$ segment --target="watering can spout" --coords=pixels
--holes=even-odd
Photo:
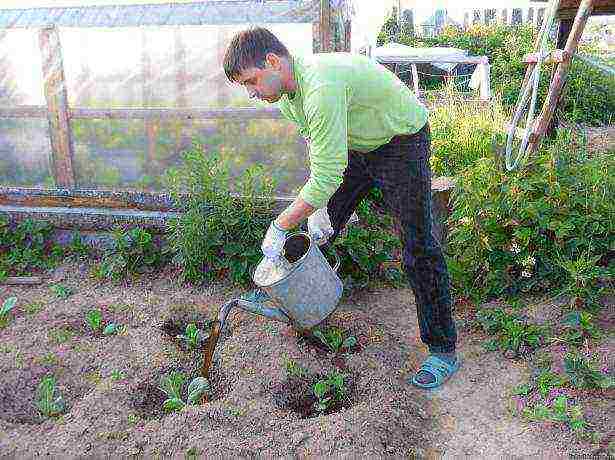
[[[278,308],[274,306],[265,305],[266,302],[269,302],[273,299],[265,292],[258,289],[237,299],[227,302],[221,309],[218,316],[218,320],[222,324],[224,324],[229,313],[232,308],[236,307],[248,312],[291,325],[291,322],[287,315]]]

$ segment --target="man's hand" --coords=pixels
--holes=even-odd
[[[261,247],[263,254],[269,259],[274,261],[279,259],[285,243],[287,231],[282,229],[273,221],[270,225],[263,240]]]
[[[328,212],[326,207],[317,210],[308,217],[308,231],[310,235],[318,245],[323,245],[334,233]]]

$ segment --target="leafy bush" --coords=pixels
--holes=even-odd
[[[601,372],[594,364],[579,353],[567,353],[564,359],[564,366],[570,382],[575,388],[592,389],[606,389],[615,387],[615,379]]]
[[[256,167],[247,168],[237,180],[238,197],[231,193],[228,166],[215,155],[208,156],[199,145],[195,144],[194,148],[184,154],[182,166],[169,172],[168,177],[169,187],[176,204],[186,212],[172,223],[169,239],[175,262],[181,267],[184,280],[194,283],[211,282],[226,274],[235,282],[246,284],[251,282],[250,269],[256,265],[262,256],[260,248],[261,241],[271,221],[275,217],[273,195],[274,183],[262,173],[262,168]]]
[[[449,221],[450,231],[447,250],[454,287],[460,295],[477,298],[550,289],[567,281],[576,282],[570,279],[570,270],[565,270],[560,262],[564,259],[576,261],[580,257],[595,262],[596,266],[590,270],[584,262],[584,272],[598,270],[602,276],[607,276],[615,244],[615,175],[613,171],[615,157],[609,155],[587,158],[586,151],[561,132],[557,142],[539,152],[523,170],[506,173],[500,170],[494,158],[482,158],[460,175],[453,196],[453,211]]]
[[[55,266],[63,255],[63,249],[53,241],[53,229],[51,225],[45,222],[27,219],[17,224],[11,225],[5,217],[0,216],[0,279],[9,275],[17,276],[30,274],[35,270],[47,269]]]
[[[399,284],[403,278],[400,268],[386,268],[386,263],[395,259],[401,252],[401,242],[397,233],[392,230],[395,228],[393,219],[381,212],[382,194],[379,190],[373,189],[365,200],[358,205],[356,211],[360,221],[359,225],[349,225],[345,234],[339,236],[332,246],[341,258],[340,274],[344,279],[344,289],[359,288],[365,288],[377,281],[383,281],[395,284]]]
[[[118,280],[123,278],[130,274],[135,274],[149,272],[160,266],[165,261],[164,256],[161,250],[154,241],[151,233],[144,229],[140,228],[135,228],[128,230],[124,230],[120,228],[114,230],[113,235],[113,245],[105,254],[97,272],[100,277]]]
[[[586,339],[590,338],[599,339],[601,336],[599,329],[592,323],[592,316],[590,313],[583,311],[573,311],[566,315],[563,322],[566,329],[564,341],[572,345],[581,345]]]
[[[543,342],[544,330],[540,327],[521,320],[516,315],[511,315],[498,308],[492,309],[482,309],[477,312],[477,319],[483,328],[487,333],[497,335],[499,340],[492,343],[494,349],[499,349],[503,351],[511,351],[516,355],[527,349],[536,349]]]

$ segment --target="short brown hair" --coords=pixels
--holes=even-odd
[[[289,57],[289,52],[283,43],[272,33],[267,29],[259,27],[255,27],[239,32],[233,37],[225,53],[223,65],[226,76],[231,81],[236,81],[236,78],[245,70],[252,67],[264,68],[265,57],[269,53],[273,53],[281,57]]]

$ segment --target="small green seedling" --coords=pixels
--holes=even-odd
[[[339,353],[343,349],[349,349],[356,345],[357,341],[354,336],[349,336],[345,338],[341,329],[336,327],[330,327],[323,333],[320,329],[316,329],[313,331],[313,335],[321,340],[321,342],[327,346],[333,353]]]
[[[99,332],[102,328],[103,322],[102,317],[102,313],[99,309],[94,309],[86,312],[86,320],[87,324],[93,332]]]
[[[295,377],[302,378],[308,376],[308,371],[297,363],[295,360],[290,359],[286,356],[283,356],[283,364],[287,375],[291,377]]]
[[[65,286],[61,284],[57,284],[50,286],[50,289],[56,296],[57,297],[61,299],[66,299],[71,296],[73,292],[70,288]]]
[[[184,374],[180,372],[171,372],[170,374],[162,377],[160,389],[167,395],[167,399],[164,401],[163,406],[164,411],[168,413],[181,410],[185,405],[185,404],[181,397],[181,390],[185,380]]]
[[[211,394],[211,388],[209,382],[206,378],[202,377],[195,377],[190,383],[188,387],[188,403],[195,405],[199,403],[202,399],[205,394]]]
[[[186,404],[182,398],[181,391],[186,379],[183,373],[179,372],[173,372],[162,377],[161,382],[161,389],[168,397],[163,404],[163,410],[168,413],[181,410]],[[211,393],[211,388],[208,379],[201,377],[196,377],[190,383],[187,390],[188,394],[187,402],[194,405],[199,403],[204,395]]]
[[[3,302],[2,307],[0,307],[0,328],[4,327],[8,324],[9,320],[9,314],[12,309],[16,306],[17,298],[15,297],[10,297]]]
[[[48,417],[57,416],[64,412],[66,408],[66,405],[56,386],[56,382],[54,376],[47,376],[42,379],[37,388],[37,393],[36,406],[42,414]]]
[[[206,340],[208,336],[198,329],[195,323],[189,323],[186,327],[184,335],[178,335],[177,338],[184,341],[190,349],[196,349],[202,343]]]
[[[567,329],[564,341],[573,345],[581,345],[585,339],[589,338],[598,339],[601,337],[600,332],[592,322],[592,316],[590,313],[583,311],[573,311],[566,315],[563,320],[563,324]]]
[[[104,328],[103,333],[105,335],[112,335],[118,332],[119,330],[119,326],[115,323],[110,323]]]
[[[110,376],[113,381],[116,381],[121,380],[125,378],[125,374],[124,371],[115,369],[115,370],[112,371]]]
[[[345,385],[345,375],[334,370],[322,379],[318,380],[313,386],[313,392],[317,399],[316,406],[316,410],[322,413],[329,409],[333,404],[342,400],[348,391]]]
[[[113,335],[119,331],[120,326],[113,322],[109,323],[103,328],[104,324],[101,311],[97,309],[93,309],[86,313],[86,321],[91,330],[96,333],[100,332],[102,330],[103,335]]]

